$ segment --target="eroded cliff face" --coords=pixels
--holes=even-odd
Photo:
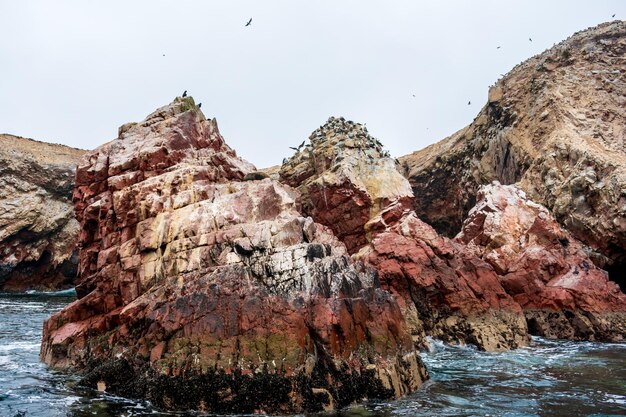
[[[93,387],[102,382],[108,391],[147,398],[160,407],[241,413],[317,411],[345,405],[364,398],[394,398],[415,390],[428,376],[406,327],[400,307],[392,295],[381,288],[374,268],[348,258],[346,248],[326,227],[300,214],[299,194],[293,189],[256,173],[253,166],[237,157],[220,136],[215,120],[207,120],[190,98],[178,99],[138,123],[122,126],[119,138],[90,153],[87,164],[78,167],[74,200],[81,228],[78,300],[45,322],[41,354],[44,361],[57,368],[75,368],[87,373],[83,382]]]
[[[503,289],[495,272],[487,263],[440,235],[431,227],[420,220],[411,208],[413,197],[409,182],[397,172],[394,160],[388,157],[379,141],[369,135],[362,125],[340,118],[330,118],[326,124],[312,133],[309,143],[283,164],[280,173],[281,180],[302,192],[303,210],[317,221],[332,229],[354,255],[377,269],[383,286],[398,296],[408,326],[417,344],[425,347],[425,336],[430,335],[452,343],[472,343],[486,350],[502,350],[523,345],[527,342],[526,324],[520,307]]]
[[[32,289],[41,290],[56,290],[73,286],[76,275],[77,253],[75,249],[79,227],[75,217],[71,200],[75,169],[84,151],[61,145],[49,144],[10,135],[0,135],[0,291],[19,292]]]
[[[626,267],[626,95],[626,82],[623,72],[623,58],[626,51],[626,22],[618,21],[605,24],[577,33],[565,41],[517,66],[490,89],[488,102],[469,126],[438,143],[400,159],[404,172],[411,184],[415,197],[413,205],[418,216],[449,237],[458,233],[470,209],[474,206],[479,187],[496,180],[503,184],[517,183],[530,199],[546,206],[559,222],[590,249],[594,264],[611,270],[611,278],[623,284]]]
[[[558,224],[550,212],[543,206],[530,201],[523,192],[514,185],[502,185],[496,182],[479,188],[477,205],[470,211],[461,231],[454,241],[467,245],[468,250],[488,262],[497,272],[504,288],[524,309],[531,333],[548,337],[587,340],[621,341],[626,339],[626,295],[621,292],[617,284],[608,280],[608,273],[595,266],[579,241]]]

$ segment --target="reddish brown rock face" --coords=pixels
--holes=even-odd
[[[512,185],[506,186],[495,183],[481,187],[477,204],[470,212],[461,232],[454,240],[467,245],[468,250],[490,263],[498,273],[505,290],[524,308],[531,332],[552,337],[579,339],[620,341],[626,338],[626,297],[615,283],[608,280],[607,273],[595,266],[579,241],[561,227],[546,208],[527,199],[525,193]]]
[[[426,345],[425,336],[431,335],[453,343],[473,343],[486,350],[502,350],[523,345],[527,342],[526,325],[520,306],[505,292],[491,266],[440,236],[429,226],[418,219],[410,208],[413,197],[408,181],[398,174],[393,160],[386,155],[378,141],[367,134],[366,129],[360,125],[343,119],[330,118],[327,124],[311,134],[311,144],[303,148],[284,164],[280,172],[281,180],[299,189],[303,195],[303,207],[315,220],[331,228],[346,244],[355,257],[372,265],[378,270],[382,285],[398,296],[408,325],[417,344]]]
[[[76,244],[79,226],[75,218],[71,199],[75,167],[85,151],[65,146],[40,142],[10,135],[0,135],[0,292],[21,292],[27,290],[58,290],[75,286],[77,258]]]
[[[298,192],[269,179],[255,180],[254,167],[237,157],[224,142],[214,121],[207,121],[190,98],[176,100],[138,124],[122,126],[119,138],[94,151],[78,169],[74,201],[81,228],[78,300],[45,322],[41,355],[44,361],[58,368],[76,368],[87,373],[84,382],[93,388],[102,381],[110,392],[146,397],[161,407],[236,412],[301,412],[341,406],[366,397],[397,397],[417,389],[427,376],[408,332],[400,308],[394,297],[380,287],[375,270],[346,256],[346,249],[327,228],[299,214]]]
[[[418,323],[413,330],[422,328],[426,334],[451,343],[471,343],[484,350],[497,351],[522,346],[527,343],[527,330],[520,306],[506,293],[493,269],[485,262],[439,235],[429,226],[410,213],[388,229],[376,235],[371,242],[360,251],[357,256],[378,269],[382,286],[389,289],[405,301],[405,316],[409,323]]]
[[[310,135],[310,143],[303,147],[280,168],[280,180],[301,191],[303,211],[317,221],[331,228],[337,237],[344,242],[350,253],[354,253],[368,242],[368,235],[380,225],[368,223],[383,209],[390,215],[399,216],[412,205],[412,192],[408,183],[396,170],[394,161],[383,151],[381,143],[369,134],[364,126],[344,119],[331,117],[328,122]]]

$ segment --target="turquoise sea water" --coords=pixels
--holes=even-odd
[[[584,342],[552,341],[535,337],[531,347],[503,353],[484,353],[471,348],[447,346],[436,341],[432,341],[433,351],[422,354],[433,378],[421,390],[402,400],[379,403],[374,402],[333,413],[336,417],[451,416],[565,416],[626,416],[626,344],[607,344]],[[52,372],[39,362],[38,355],[43,320],[73,300],[67,293],[52,295],[36,294],[18,295],[0,295],[0,417],[30,416],[47,416],[95,417],[198,415],[193,413],[160,413],[148,404],[100,394],[74,387],[77,380],[75,376]]]

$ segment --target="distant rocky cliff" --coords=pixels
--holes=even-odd
[[[440,142],[399,159],[415,194],[414,207],[418,216],[451,238],[461,230],[461,225],[476,202],[480,185],[496,180],[503,184],[517,183],[533,201],[545,205],[560,223],[589,248],[594,263],[609,270],[613,280],[626,286],[626,82],[623,57],[626,53],[626,22],[619,21],[604,24],[578,33],[541,54],[523,62],[502,78],[490,89],[487,103],[470,125]]]
[[[10,135],[0,135],[0,291],[22,291],[30,289],[47,290],[66,288],[75,285],[77,258],[76,244],[79,226],[74,216],[74,208],[71,200],[75,169],[84,151],[65,146],[45,143]]]

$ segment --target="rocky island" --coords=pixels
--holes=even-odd
[[[54,165],[62,177],[48,176],[53,185],[28,177],[28,184],[16,183],[19,159],[10,154],[1,179],[53,214],[17,222],[19,202],[6,203],[4,233],[0,236],[3,282],[27,282],[23,271],[42,270],[42,277],[57,277],[76,250],[77,300],[45,321],[40,359],[55,369],[78,371],[84,386],[129,397],[144,398],[163,409],[240,413],[295,413],[331,410],[371,398],[392,399],[414,392],[429,378],[419,352],[429,347],[429,336],[453,344],[472,344],[485,351],[500,351],[527,346],[531,335],[574,340],[626,341],[626,296],[623,292],[626,254],[626,166],[623,55],[626,45],[626,23],[612,22],[583,31],[513,69],[490,89],[487,102],[471,125],[438,143],[395,161],[362,124],[331,116],[280,167],[259,171],[226,144],[215,119],[207,119],[191,97],[178,97],[140,122],[122,125],[117,138],[82,156],[76,172]],[[66,197],[72,189],[72,207]]]

